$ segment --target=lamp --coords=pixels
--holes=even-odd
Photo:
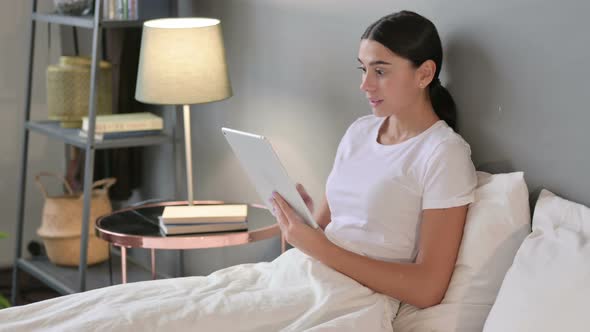
[[[216,19],[204,18],[167,18],[148,21],[144,22],[142,35],[136,91],[135,98],[139,101],[146,103],[164,105],[183,105],[183,114],[188,200],[189,205],[193,206],[193,186],[190,117],[190,109],[189,104],[198,104],[222,100],[232,96],[232,90],[228,74],[220,22]]]

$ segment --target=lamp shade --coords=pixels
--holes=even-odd
[[[135,98],[139,101],[152,104],[194,104],[211,102],[221,100],[232,96],[232,91],[228,73],[220,21],[216,19],[204,18],[169,18],[146,21],[143,26],[136,91]]]

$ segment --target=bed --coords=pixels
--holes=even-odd
[[[479,171],[474,203],[470,204],[459,255],[449,287],[441,304],[425,309],[420,309],[375,292],[294,248],[287,251],[273,261],[232,266],[205,276],[156,280],[117,285],[61,297],[0,311],[0,331],[126,331],[133,329],[144,331],[312,331],[384,331],[407,332],[430,331],[503,331],[554,331],[558,325],[568,331],[583,331],[590,323],[583,312],[590,290],[587,281],[590,277],[590,267],[586,263],[590,257],[590,209],[543,190],[536,201],[532,229],[528,190],[523,171],[494,174]],[[557,307],[552,305],[559,295],[566,295]],[[541,317],[564,317],[547,323]]]

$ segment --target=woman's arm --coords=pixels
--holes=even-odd
[[[446,291],[453,272],[461,241],[467,212],[467,205],[453,208],[424,210],[421,224],[418,254],[415,263],[396,263],[380,261],[356,254],[339,247],[328,240],[322,232],[308,227],[278,194],[275,199],[277,206],[279,224],[288,242],[327,265],[359,282],[369,288],[420,308],[428,307],[440,303]]]
[[[455,265],[463,232],[467,206],[446,209],[424,210],[420,234],[419,252],[415,263],[389,263],[368,258],[345,250],[335,245],[328,245],[327,249],[314,252],[314,257],[338,271],[349,276],[364,285],[376,291],[390,296],[420,308],[430,307],[441,302],[448,287]]]

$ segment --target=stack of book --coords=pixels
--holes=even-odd
[[[110,139],[136,137],[146,136],[160,134],[163,129],[163,122],[162,118],[151,113],[145,112],[141,113],[124,113],[105,115],[97,115],[95,121],[95,140],[100,141],[106,139]],[[82,121],[82,128],[80,131],[80,136],[86,138],[88,135],[89,121],[88,117],[84,117]]]
[[[214,205],[177,206],[164,209],[163,215],[159,219],[159,225],[162,233],[168,235],[198,233],[202,233],[232,231],[242,231],[247,230],[247,204],[216,204]]]

